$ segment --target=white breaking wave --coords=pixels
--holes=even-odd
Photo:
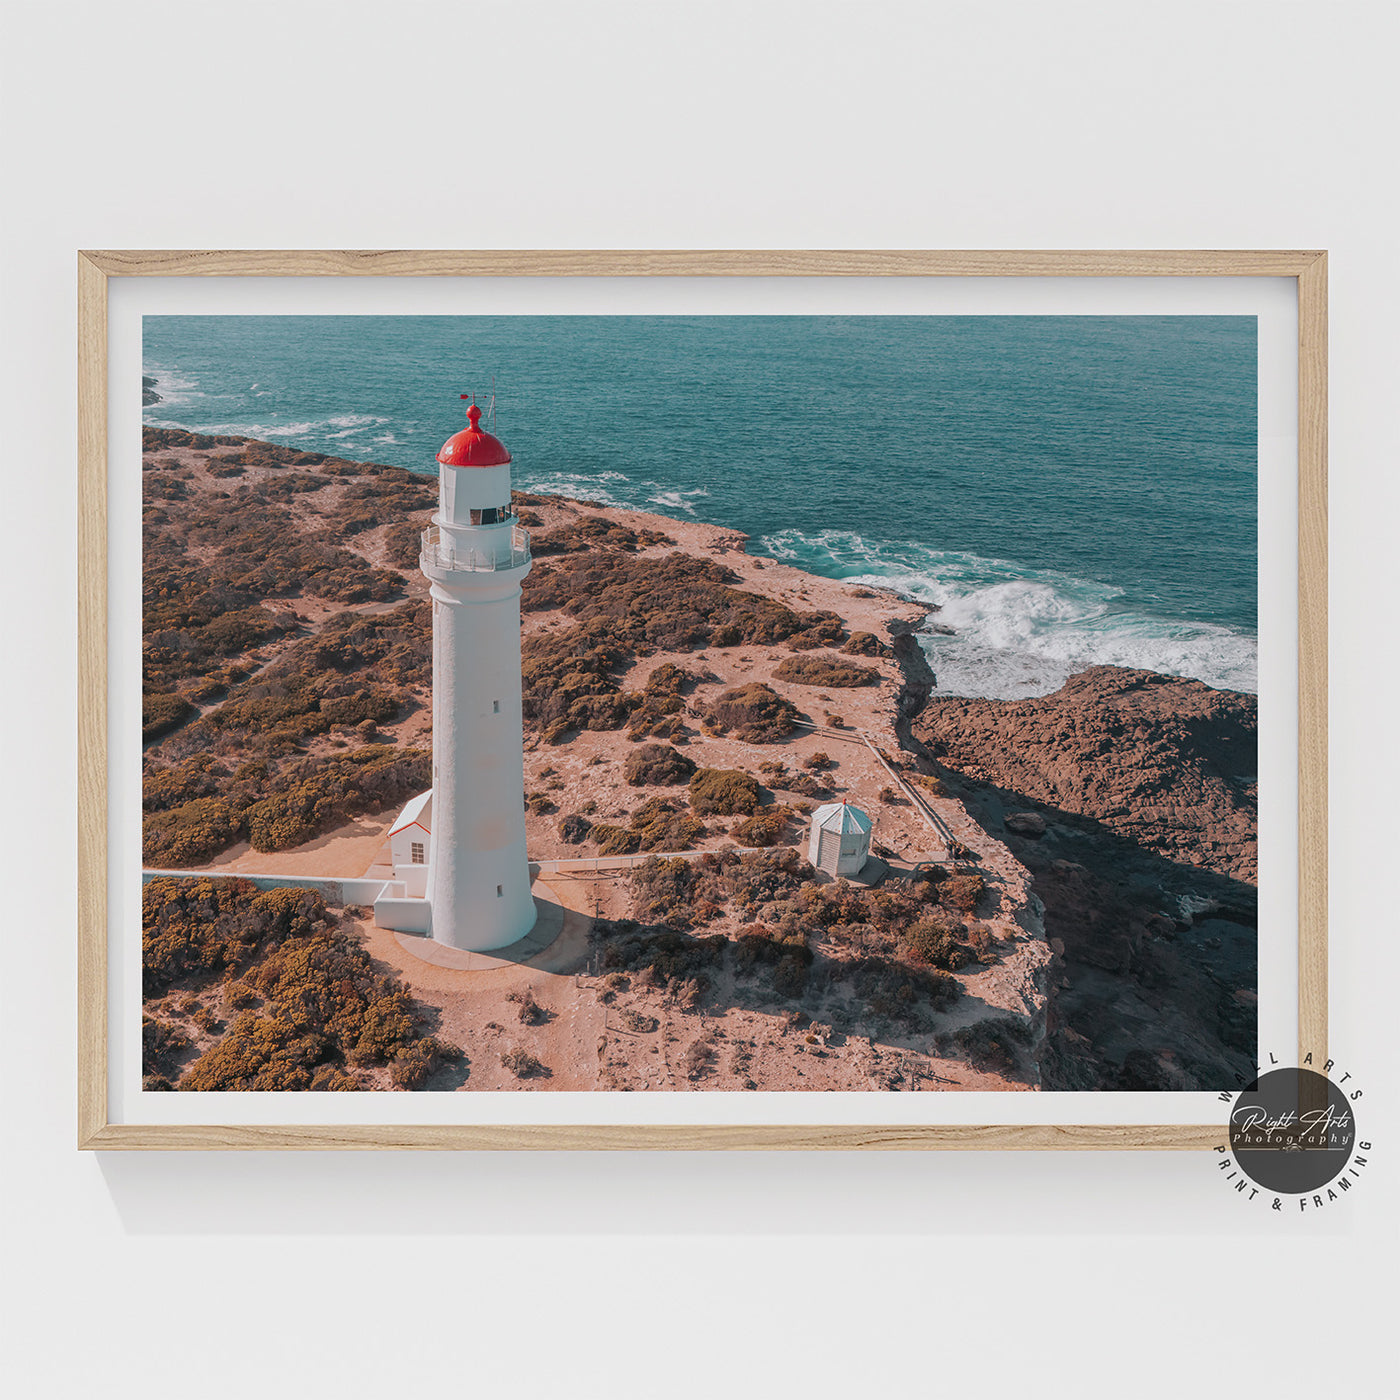
[[[200,391],[198,381],[159,367],[143,365],[142,375],[155,379],[154,391],[161,396],[159,404],[147,406],[146,414],[154,422],[153,411],[163,411],[167,408],[192,402],[206,396]]]
[[[692,516],[696,514],[690,498],[704,497],[710,494],[707,488],[696,488],[687,490],[658,490],[657,494],[648,496],[646,502],[672,510],[681,510]],[[647,486],[655,486],[655,483],[646,483]]]
[[[556,494],[589,500],[603,505],[625,509],[638,509],[630,502],[619,499],[609,491],[603,481],[628,480],[622,474],[614,472],[587,474],[556,471],[537,474],[525,473],[522,480],[515,483],[519,489],[542,494]]]
[[[1121,606],[1123,589],[1059,573],[1026,569],[1007,561],[939,550],[913,544],[870,542],[851,532],[824,531],[810,537],[789,529],[760,541],[774,556],[819,573],[853,582],[886,587],[940,607],[919,639],[936,674],[939,693],[1007,699],[1049,694],[1072,675],[1097,664],[1131,667],[1198,679],[1212,687],[1257,692],[1258,648],[1255,636],[1213,624],[1156,617]]]
[[[284,425],[254,425],[240,429],[227,428],[207,431],[239,432],[243,435],[255,437],[293,437],[317,434],[327,439],[338,439],[356,435],[365,429],[380,426],[391,421],[387,417],[357,414],[334,416],[328,419]]]
[[[212,436],[240,436],[263,440],[304,437],[313,435],[323,440],[334,440],[356,436],[371,428],[379,427],[392,421],[386,416],[348,414],[287,424],[230,421],[209,423],[194,423],[187,421],[172,425],[200,434]],[[148,409],[147,422],[157,427],[157,421]],[[162,384],[158,377],[156,392],[163,393]],[[204,397],[197,393],[189,397]],[[158,409],[165,405],[154,405]]]

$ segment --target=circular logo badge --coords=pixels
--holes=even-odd
[[[1261,1075],[1241,1092],[1232,1110],[1229,1128],[1230,1149],[1240,1169],[1259,1186],[1271,1192],[1302,1194],[1320,1189],[1339,1175],[1347,1165],[1357,1141],[1355,1115],[1345,1093],[1323,1075],[1306,1068],[1280,1068]]]

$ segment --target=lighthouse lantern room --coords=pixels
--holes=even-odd
[[[528,533],[517,522],[511,505],[510,454],[497,438],[480,427],[481,411],[473,401],[467,411],[469,426],[449,439],[439,453],[439,507],[422,539],[420,566],[430,586],[433,621],[433,789],[410,802],[394,830],[417,818],[427,847],[408,854],[426,858],[427,871],[394,882],[374,907],[380,926],[429,933],[435,941],[464,951],[505,948],[528,934],[536,921],[525,845],[520,624],[521,584],[531,567]],[[420,822],[424,809],[431,812],[430,823]]]

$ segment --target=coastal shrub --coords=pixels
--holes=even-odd
[[[290,1091],[311,1089],[315,1068],[324,1060],[330,1045],[325,1035],[303,1030],[284,1018],[251,1012],[241,1012],[229,1033],[195,1062],[179,1082],[179,1089],[197,1091]]]
[[[692,1006],[709,986],[711,977],[722,965],[728,941],[723,934],[697,936],[668,927],[649,931],[639,930],[633,922],[626,930],[622,925],[631,921],[606,921],[600,931],[606,939],[603,950],[603,966],[637,974],[636,983],[639,987],[660,984],[686,986],[685,1004]]]
[[[261,605],[223,614],[211,620],[197,634],[200,645],[209,654],[220,656],[236,656],[282,634],[287,628],[287,621],[276,618]]]
[[[893,649],[873,633],[866,631],[854,631],[841,650],[843,654],[875,657],[892,656]]]
[[[537,1077],[547,1077],[549,1072],[546,1066],[536,1057],[520,1048],[511,1048],[501,1053],[500,1060],[503,1067],[509,1071],[518,1079],[525,1079]]]
[[[752,924],[736,940],[736,968],[742,973],[752,974],[761,968],[769,969],[773,989],[783,997],[799,997],[805,992],[814,955],[804,931],[789,921],[780,921],[778,925]]]
[[[834,614],[799,614],[773,599],[733,587],[739,576],[716,561],[682,554],[638,556],[607,549],[568,554],[535,571],[525,582],[522,606],[526,612],[560,609],[578,621],[611,619],[637,655],[656,650],[691,651],[708,645],[771,644],[811,630],[826,631],[841,624]]]
[[[195,706],[181,694],[143,694],[142,707],[142,740],[146,742],[160,737],[174,730],[197,712]]]
[[[872,1012],[906,1024],[916,1024],[922,1010],[945,1010],[961,996],[961,986],[950,973],[930,966],[912,966],[876,953],[831,963],[830,970],[834,980],[850,983],[855,996]]]
[[[174,982],[238,971],[250,962],[256,950],[291,936],[305,935],[326,912],[321,896],[306,890],[280,890],[260,892],[246,880],[229,879],[159,877],[143,886],[143,981],[145,996],[159,995]]]
[[[952,1034],[953,1041],[967,1056],[975,1068],[981,1071],[989,1070],[1004,1074],[1012,1072],[1019,1062],[1020,1051],[1029,1045],[1033,1037],[1029,1020],[1006,1016],[987,1019],[959,1029]]]
[[[249,807],[245,814],[251,844],[255,850],[266,852],[282,850],[301,844],[314,836],[333,799],[328,793],[320,793],[315,787],[299,786],[291,791],[278,793]]]
[[[207,752],[197,754],[178,766],[166,767],[150,763],[143,776],[142,789],[143,809],[147,812],[166,810],[203,797],[213,796],[218,790],[226,773]]]
[[[786,765],[778,761],[759,764],[759,770],[768,786],[810,797],[824,797],[830,795],[830,788],[807,773],[790,771]]]
[[[182,868],[200,864],[239,841],[244,829],[241,814],[222,798],[207,797],[186,801],[168,809],[146,814],[143,819],[143,861],[148,866],[158,868]]]
[[[966,934],[967,944],[977,961],[987,965],[997,960],[994,946],[996,939],[993,930],[985,924],[974,924],[968,928]]]
[[[143,1013],[142,1022],[142,1076],[158,1076],[169,1081],[175,1075],[178,1058],[190,1043],[189,1037],[178,1026]]]
[[[682,1067],[688,1079],[692,1081],[702,1078],[710,1069],[714,1061],[716,1053],[713,1041],[705,1037],[701,1037],[691,1044],[682,1059]]]
[[[599,515],[580,515],[575,519],[562,522],[550,531],[534,535],[531,541],[531,552],[537,557],[590,551],[601,547],[631,552],[661,544],[674,545],[674,539],[657,530],[631,527]]]
[[[847,635],[842,619],[834,612],[827,610],[820,610],[815,612],[800,614],[802,628],[787,639],[787,646],[793,650],[810,650],[818,647],[838,644],[846,639]]]
[[[552,1019],[552,1013],[538,1003],[531,989],[520,991],[511,991],[506,994],[506,1001],[517,1006],[517,1018],[522,1024],[531,1025],[543,1024]]]
[[[924,917],[912,924],[903,935],[901,950],[909,960],[950,971],[965,965],[968,960],[967,951],[956,942],[955,930],[943,921],[934,917]]]
[[[653,785],[668,786],[686,783],[698,768],[695,762],[669,745],[661,744],[646,744],[629,754],[624,767],[625,780],[631,786]]]
[[[160,995],[173,981],[201,987],[225,979],[225,1003],[239,1012],[228,1031],[193,1063],[177,1087],[182,1089],[295,1090],[360,1087],[353,1079],[345,1084],[344,1064],[386,1064],[419,1045],[422,1014],[401,982],[376,971],[368,952],[342,929],[317,891],[286,887],[260,892],[246,880],[154,879],[143,889],[143,976],[146,998]],[[223,1027],[193,995],[183,997],[185,1012],[213,1033]]]
[[[193,703],[198,704],[218,698],[227,692],[227,682],[221,674],[202,677],[194,677],[180,683],[180,693]]]
[[[463,1058],[460,1047],[428,1035],[396,1052],[389,1065],[391,1082],[396,1090],[411,1091],[421,1089],[432,1075],[444,1065]],[[345,1087],[357,1087],[352,1079]]]
[[[580,813],[573,813],[564,817],[558,825],[558,832],[561,839],[570,844],[579,844],[587,839],[594,824],[585,816]]]
[[[629,828],[610,823],[594,823],[591,828],[589,838],[596,846],[600,855],[621,855],[638,853],[640,846],[640,837]]]
[[[690,806],[699,815],[724,815],[749,814],[755,811],[761,800],[762,788],[756,779],[741,770],[701,768],[694,772],[688,784]]]
[[[337,727],[353,727],[368,720],[376,724],[396,718],[402,702],[399,697],[383,690],[358,687],[350,694],[319,693],[308,677],[306,683],[289,693],[286,684],[276,679],[246,689],[207,716],[207,723],[217,731],[247,731],[276,738],[298,741],[328,732]]]
[[[254,850],[275,851],[300,845],[358,813],[376,811],[394,805],[430,783],[430,756],[423,750],[400,750],[390,745],[369,745],[323,760],[307,759],[279,776],[272,794],[249,804],[242,815]]]
[[[628,738],[636,741],[646,737],[680,738],[687,732],[681,716],[685,708],[683,693],[694,686],[698,679],[694,674],[671,663],[665,663],[651,672],[640,694],[640,702],[633,711],[628,726]]]
[[[837,766],[825,751],[816,751],[805,760],[805,767],[817,771],[827,771]]]
[[[383,537],[384,557],[387,563],[397,568],[408,569],[417,567],[421,549],[421,536],[427,522],[419,520],[394,521],[386,527]]]
[[[805,653],[785,658],[774,671],[776,679],[805,685],[847,688],[878,684],[881,678],[878,670],[842,660],[829,654],[816,655]]]
[[[724,691],[706,707],[702,716],[714,730],[721,733],[732,732],[732,737],[741,741],[756,744],[777,742],[792,733],[798,713],[796,706],[760,681]]]
[[[949,876],[939,885],[939,898],[949,908],[966,915],[974,914],[985,891],[985,880],[978,871]]]
[[[600,854],[611,855],[669,849],[684,850],[692,847],[707,834],[704,825],[673,802],[657,797],[645,803],[631,816],[629,826],[625,827],[602,823],[594,823],[589,837],[597,846]]]
[[[789,897],[816,874],[814,869],[794,847],[784,847],[773,850],[740,852],[731,848],[703,856],[696,862],[703,874],[702,894],[715,899],[732,899],[739,909],[749,914],[758,909]]]
[[[622,694],[613,673],[625,667],[632,653],[606,622],[597,621],[580,627],[554,632],[539,632],[525,638],[522,644],[522,684],[523,716],[526,723],[541,730],[548,743],[560,742],[571,730],[621,728],[637,701]]]
[[[653,857],[635,869],[632,878],[632,911],[635,917],[649,923],[664,923],[674,928],[685,929],[691,926],[694,916],[693,898],[694,872],[690,862],[681,857],[659,858]]]
[[[308,1089],[313,1092],[358,1091],[363,1087],[357,1079],[334,1064],[323,1062],[312,1073]]]
[[[682,738],[684,702],[680,696],[693,679],[668,676],[666,665],[657,668],[643,692],[623,697],[617,677],[634,658],[659,650],[690,651],[709,645],[767,644],[801,635],[806,639],[841,630],[835,614],[798,614],[777,601],[733,587],[738,576],[715,561],[679,554],[637,556],[611,549],[562,554],[536,569],[523,585],[522,609],[527,612],[559,610],[574,621],[571,627],[536,632],[525,638],[522,650],[526,720],[550,742],[563,742],[572,730],[628,727],[631,737]],[[714,716],[711,722],[733,728],[752,726],[754,743],[785,736],[796,709],[770,692],[761,714],[735,715],[729,722]]]
[[[199,863],[226,849],[247,834],[255,849],[267,851],[286,849],[312,839],[359,813],[376,812],[400,802],[431,784],[431,763],[428,751],[371,744],[323,758],[306,758],[288,765],[272,778],[264,761],[241,765],[230,780],[223,780],[225,796],[195,799],[146,815],[143,826],[143,858],[149,866],[182,867]],[[158,776],[153,785],[158,799],[182,780],[179,773],[172,777]]]
[[[768,847],[778,844],[783,838],[791,810],[780,803],[761,809],[743,822],[732,828],[729,834],[739,844],[752,847]]]

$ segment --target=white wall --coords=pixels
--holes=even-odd
[[[1388,3],[1018,4],[701,4],[61,3],[4,9],[3,401],[10,682],[4,688],[8,891],[3,996],[4,1363],[15,1394],[368,1395],[468,1388],[475,1395],[922,1394],[961,1382],[972,1393],[1178,1395],[1251,1373],[1280,1395],[1377,1390],[1397,1222],[1391,1001],[1397,981],[1392,869],[1396,773],[1392,566],[1397,497],[1394,7]],[[1268,1218],[1228,1197],[1199,1155],[696,1156],[106,1156],[74,1152],[74,865],[68,846],[74,786],[74,571],[65,495],[74,480],[74,250],[79,247],[1325,247],[1332,250],[1334,1049],[1367,1083],[1375,1166],[1351,1202],[1302,1222]]]

